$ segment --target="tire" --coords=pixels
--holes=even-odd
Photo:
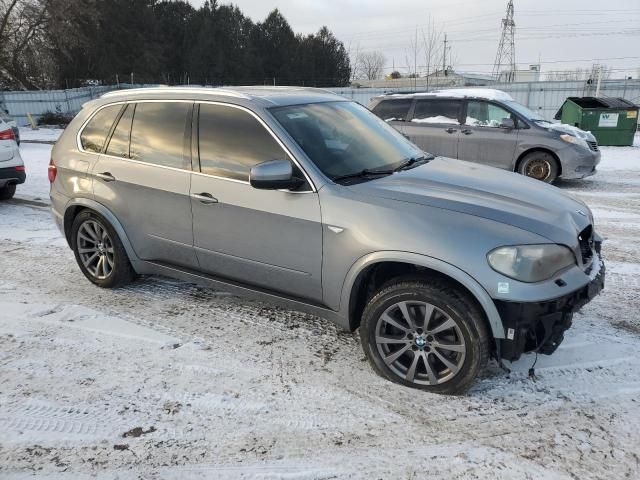
[[[522,175],[551,184],[557,179],[559,171],[558,161],[549,153],[541,151],[534,151],[524,156],[520,162],[517,171]]]
[[[14,195],[16,190],[16,184],[11,184],[9,185],[5,185],[4,187],[0,188],[0,201],[3,200],[7,200],[12,199]]]
[[[90,210],[82,210],[74,219],[71,229],[71,245],[77,262],[84,275],[94,284],[103,288],[117,288],[132,282],[136,276],[123,245],[110,223],[100,215]]]
[[[364,310],[360,330],[361,343],[367,358],[377,373],[388,380],[410,387],[435,393],[455,395],[464,393],[474,382],[479,373],[486,367],[489,355],[489,337],[483,313],[472,299],[458,288],[443,281],[429,281],[418,278],[399,278],[385,285],[369,300]],[[410,314],[413,326],[404,319],[406,313]],[[429,321],[425,326],[425,312],[430,312]],[[402,303],[408,307],[403,311]],[[376,340],[384,338],[383,343]]]

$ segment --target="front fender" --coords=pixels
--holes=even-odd
[[[494,338],[506,338],[501,318],[492,299],[484,288],[470,275],[453,265],[436,258],[409,252],[397,251],[380,251],[363,256],[354,263],[348,272],[343,284],[340,303],[340,317],[349,319],[349,308],[351,293],[359,274],[366,268],[376,263],[389,262],[397,262],[410,264],[431,269],[449,277],[463,285],[472,294],[482,307],[488,319]]]

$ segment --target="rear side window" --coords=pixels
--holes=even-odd
[[[131,132],[130,153],[131,159],[162,166],[184,169],[190,169],[190,160],[185,148],[185,132],[191,119],[190,115],[192,104],[184,102],[142,102],[137,104],[134,112]]]
[[[88,152],[99,153],[101,152],[108,134],[118,114],[123,105],[111,105],[100,110],[96,113],[83,130],[80,137],[82,148]]]
[[[106,150],[106,154],[118,157],[125,158],[129,158],[129,140],[133,116],[133,112],[135,108],[135,104],[129,104],[122,115],[112,135]]]
[[[199,142],[200,164],[202,173],[238,180],[248,181],[249,173],[252,166],[270,160],[285,159],[289,157],[267,130],[249,113],[240,109],[221,105],[201,104],[199,115]]]
[[[408,115],[413,99],[409,98],[404,99],[384,100],[374,107],[373,112],[375,114],[386,122],[395,121],[405,121]]]
[[[449,124],[458,124],[462,102],[459,100],[435,99],[419,99],[416,104],[413,116],[411,122],[422,123]]]

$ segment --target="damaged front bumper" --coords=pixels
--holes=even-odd
[[[498,340],[497,351],[498,357],[510,361],[515,361],[524,353],[535,351],[545,354],[551,354],[557,349],[564,337],[564,332],[571,326],[573,314],[590,301],[603,290],[605,281],[605,267],[598,253],[593,265],[589,283],[583,287],[571,293],[549,301],[534,303],[495,301],[498,310],[501,316],[506,334],[506,338]]]

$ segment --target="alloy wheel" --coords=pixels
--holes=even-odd
[[[400,301],[387,308],[377,321],[375,332],[375,340],[378,351],[388,368],[396,375],[406,381],[423,385],[435,385],[444,383],[452,379],[461,369],[464,363],[466,352],[466,344],[460,328],[453,318],[440,309],[429,303],[420,301]]]
[[[95,220],[87,220],[81,224],[77,234],[77,250],[83,265],[90,274],[97,279],[102,280],[110,276],[113,271],[114,265],[114,250],[112,240],[105,227]]]

